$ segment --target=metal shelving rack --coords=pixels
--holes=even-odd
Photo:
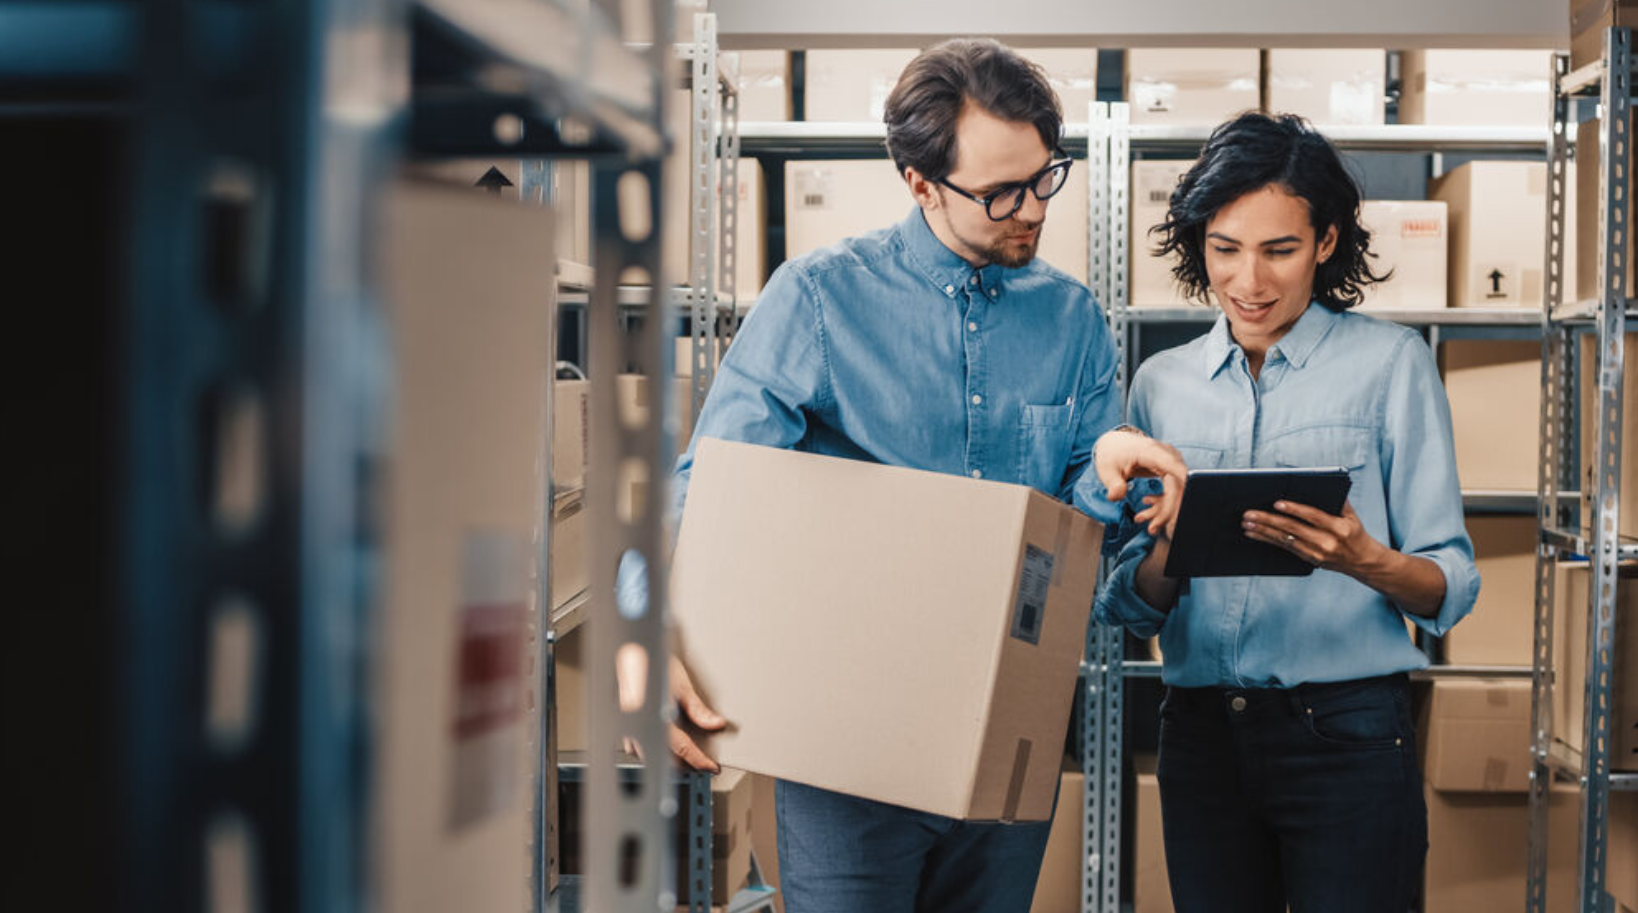
[[[1632,29],[1607,29],[1602,60],[1572,73],[1563,54],[1557,58],[1553,81],[1553,130],[1549,143],[1547,297],[1542,323],[1542,397],[1539,479],[1541,544],[1537,551],[1532,699],[1532,772],[1529,799],[1528,909],[1533,913],[1546,911],[1548,793],[1556,773],[1580,784],[1577,910],[1598,913],[1612,909],[1604,887],[1610,790],[1638,790],[1638,773],[1611,772],[1610,703],[1620,563],[1638,558],[1638,545],[1619,540],[1623,370],[1625,366],[1624,333],[1636,322],[1623,267],[1633,254],[1632,229],[1626,216],[1631,191]],[[1564,304],[1563,207],[1570,99],[1593,90],[1598,92],[1602,115],[1597,252],[1601,295],[1594,301]],[[1589,325],[1597,341],[1597,415],[1580,417],[1595,423],[1596,492],[1592,504],[1590,539],[1568,529],[1573,512],[1564,489],[1575,484],[1574,463],[1565,455],[1579,446],[1573,431],[1578,402],[1573,378],[1575,334]],[[1553,661],[1555,563],[1569,555],[1590,556],[1587,674],[1585,682],[1556,682]],[[1585,689],[1584,750],[1579,757],[1552,742],[1552,689],[1565,686]]]

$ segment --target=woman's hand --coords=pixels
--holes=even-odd
[[[1363,578],[1369,569],[1380,564],[1387,549],[1367,532],[1351,505],[1346,503],[1339,517],[1309,506],[1282,500],[1274,505],[1277,512],[1247,511],[1242,519],[1247,537],[1274,545],[1294,554],[1316,567],[1343,573],[1356,578]]]

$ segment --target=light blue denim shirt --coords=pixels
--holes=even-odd
[[[1190,580],[1170,614],[1152,609],[1133,589],[1133,574],[1153,542],[1141,532],[1125,544],[1095,608],[1099,621],[1125,625],[1141,638],[1160,633],[1166,683],[1177,686],[1276,687],[1368,677],[1424,667],[1427,661],[1408,636],[1404,617],[1440,636],[1472,609],[1480,584],[1464,522],[1448,404],[1429,348],[1413,330],[1351,312],[1336,313],[1315,302],[1268,354],[1256,381],[1223,316],[1206,336],[1148,359],[1133,378],[1128,421],[1178,448],[1190,468],[1346,466],[1352,479],[1349,499],[1369,535],[1394,549],[1433,561],[1445,575],[1446,595],[1436,617],[1405,615],[1384,595],[1340,573],[1317,569],[1311,577],[1243,577]]]
[[[1120,516],[1120,505],[1108,503],[1094,473],[1086,472],[1093,442],[1121,420],[1115,354],[1107,324],[1087,287],[1037,259],[1016,270],[992,264],[976,270],[938,240],[916,206],[900,224],[789,261],[776,270],[729,348],[694,427],[693,441],[713,437],[1031,486],[1059,500],[1074,500],[1106,523]],[[674,502],[679,515],[694,457],[692,442],[675,467]]]

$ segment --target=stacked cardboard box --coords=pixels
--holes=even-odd
[[[1438,309],[1447,305],[1448,223],[1447,205],[1441,201],[1394,201],[1368,200],[1361,205],[1360,222],[1371,234],[1372,270],[1380,275],[1393,270],[1389,281],[1367,287],[1361,308],[1369,310]]]
[[[1464,490],[1531,492],[1538,487],[1540,399],[1540,343],[1531,342],[1450,340],[1441,343],[1440,364],[1452,415],[1459,480]]]
[[[806,52],[805,116],[808,121],[882,122],[886,102],[903,69],[920,53],[915,49],[815,50]],[[1041,67],[1059,98],[1066,122],[1083,123],[1088,120],[1090,103],[1096,100],[1096,49],[1087,48],[1048,49],[1022,48],[1018,52]]]
[[[903,220],[916,204],[901,176],[891,162],[877,160],[788,162],[786,166],[786,256],[788,260],[842,240],[889,227]],[[1088,269],[1088,195],[1087,170],[1083,161],[1074,163],[1065,186],[1049,200],[1037,254],[1040,259],[1085,283]],[[976,206],[952,193],[945,193],[951,205]]]
[[[1579,754],[1584,743],[1585,685],[1587,678],[1590,568],[1585,562],[1560,562],[1556,568],[1553,652],[1554,682],[1552,716],[1552,739]],[[1615,613],[1616,639],[1608,655],[1612,670],[1609,707],[1610,729],[1609,753],[1611,770],[1638,771],[1638,566],[1624,566],[1619,577]]]
[[[1572,223],[1575,227],[1576,245],[1575,270],[1576,297],[1580,300],[1602,298],[1598,267],[1600,252],[1599,227],[1605,208],[1599,194],[1602,149],[1598,138],[1602,120],[1595,118],[1579,124],[1576,132],[1575,209]],[[1638,213],[1638,205],[1633,204],[1632,151],[1633,129],[1638,129],[1638,115],[1634,115],[1628,134],[1626,170],[1628,177],[1628,207],[1626,219],[1628,246],[1626,254],[1625,291],[1628,298],[1638,297],[1631,233]]]
[[[1404,51],[1401,67],[1402,91],[1399,107],[1399,122],[1407,124],[1499,126],[1503,125],[1544,126],[1549,118],[1552,51],[1470,50],[1433,49]]]
[[[1430,183],[1429,197],[1448,204],[1450,233],[1449,302],[1452,307],[1541,307],[1544,299],[1545,237],[1547,164],[1541,162],[1477,161],[1462,165]],[[1568,189],[1575,186],[1572,178],[1566,180],[1563,268],[1577,262],[1575,234],[1576,204]]]
[[[1602,59],[1606,29],[1613,27],[1631,28],[1638,27],[1638,0],[1570,0],[1570,49],[1572,70]]]
[[[1531,766],[1530,745],[1531,682],[1524,679],[1449,679],[1434,682],[1424,713],[1422,742],[1424,779],[1432,788],[1447,792],[1523,793],[1528,787]]]
[[[1242,111],[1259,109],[1259,53],[1254,49],[1156,49],[1136,48],[1127,51],[1125,96],[1130,102],[1130,115],[1132,123],[1189,126],[1213,126]]]
[[[1133,895],[1134,913],[1172,913],[1173,908],[1164,845],[1159,786],[1156,774],[1157,758],[1152,755],[1134,756],[1137,791],[1136,810],[1137,818],[1134,835],[1135,850]]]
[[[1061,753],[1092,593],[1098,525],[1076,510],[1020,486],[707,439],[697,451],[672,577],[677,649],[705,698],[736,726],[707,740],[707,750],[726,765],[951,817],[986,820],[1045,820],[1059,785]],[[880,746],[868,765],[834,747],[842,742]],[[770,688],[769,682],[800,682],[802,687]]]
[[[1483,584],[1473,612],[1443,637],[1444,661],[1454,665],[1529,665],[1532,659],[1537,522],[1534,516],[1474,516],[1467,518],[1467,528],[1474,545],[1477,566]]]
[[[1188,160],[1139,160],[1131,164],[1129,301],[1132,308],[1180,306],[1183,300],[1172,273],[1177,257],[1157,257],[1152,254],[1159,239],[1149,231],[1166,220],[1171,195],[1179,180],[1194,163]]]
[[[1624,370],[1621,385],[1622,408],[1619,518],[1618,535],[1629,538],[1638,537],[1638,333],[1626,333],[1623,341],[1625,349]],[[1596,344],[1596,337],[1589,333],[1579,337],[1579,361],[1581,501],[1583,533],[1591,537],[1593,501],[1597,480],[1593,473],[1596,460],[1595,452],[1599,393]]]
[[[1318,125],[1374,125],[1384,123],[1386,51],[1377,49],[1275,49],[1268,52],[1268,108],[1271,112],[1297,114]]]
[[[1030,913],[1075,913],[1080,910],[1084,868],[1082,850],[1084,776],[1078,763],[1065,757],[1058,790],[1057,806],[1042,861]]]
[[[792,94],[792,88],[789,53],[782,50],[747,50],[735,54],[739,79],[739,121],[744,122],[774,122],[791,120]]]

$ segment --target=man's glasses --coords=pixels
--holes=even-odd
[[[1010,218],[1023,206],[1026,192],[1034,195],[1038,200],[1045,201],[1061,190],[1066,182],[1072,160],[1068,159],[1060,149],[1054,153],[1059,157],[1028,179],[1002,185],[986,196],[982,197],[961,188],[942,178],[938,179],[939,184],[985,207],[986,214],[993,221],[1000,222]]]

